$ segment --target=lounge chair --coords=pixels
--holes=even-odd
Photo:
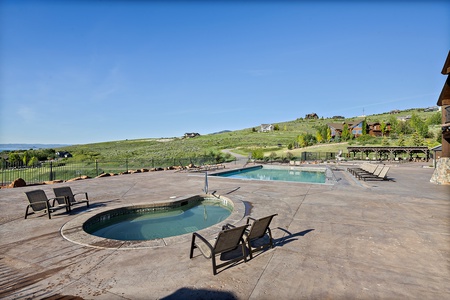
[[[54,193],[56,197],[65,197],[67,200],[68,205],[69,203],[69,212],[73,206],[81,204],[86,203],[87,207],[89,207],[89,201],[87,192],[73,193],[70,187],[59,187],[53,189]],[[84,198],[83,198],[79,196],[77,200],[75,195],[83,195],[84,193]]]
[[[365,177],[369,177],[378,176],[384,168],[384,165],[377,165],[374,170],[373,172],[357,172],[355,176],[359,178],[357,179],[364,179]]]
[[[48,198],[43,190],[35,190],[26,192],[25,193],[28,199],[29,203],[26,209],[25,218],[27,220],[27,216],[32,214],[36,212],[44,211],[48,214],[48,218],[51,219],[51,213],[57,210],[64,208],[66,209],[66,212],[69,212],[69,206],[66,201],[65,197]],[[53,201],[52,206],[50,203],[51,199]],[[29,213],[30,208],[33,210]]]
[[[377,169],[377,165],[373,164],[365,163],[360,167],[354,168],[349,168],[347,169],[350,173],[356,177],[357,177],[358,174],[365,173],[372,173]]]
[[[380,173],[378,175],[366,176],[362,178],[364,181],[369,180],[388,180],[388,179],[387,175],[390,168],[389,166],[384,166]]]
[[[254,258],[253,257],[253,252],[263,250],[266,248],[273,248],[273,240],[271,232],[269,226],[272,220],[277,214],[272,215],[257,219],[250,217],[247,218],[247,224],[251,226],[246,230],[244,236],[244,240],[247,244],[249,251],[250,259]],[[267,234],[268,236],[268,241],[263,241]],[[252,243],[256,245],[252,247]]]
[[[195,247],[199,249],[205,258],[212,259],[213,274],[217,275],[217,269],[242,259],[246,262],[247,261],[246,256],[245,244],[243,240],[244,232],[248,225],[236,227],[229,227],[225,226],[219,233],[216,239],[211,241],[208,241],[198,233],[193,232],[190,253],[190,259],[192,259]],[[218,265],[216,263],[216,256],[236,249],[241,246],[241,251],[240,255]]]

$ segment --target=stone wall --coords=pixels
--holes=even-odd
[[[438,184],[450,184],[450,159],[449,157],[445,157],[438,160],[437,159],[437,164],[434,172],[431,179],[430,178],[430,182]]]

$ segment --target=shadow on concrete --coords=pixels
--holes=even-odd
[[[287,235],[283,237],[278,239],[274,239],[274,246],[282,246],[288,243],[294,241],[299,239],[297,237],[306,235],[307,234],[312,231],[314,231],[314,229],[310,229],[299,232],[294,234],[285,229],[278,227],[278,229],[283,231],[288,234]]]
[[[90,211],[97,208],[104,207],[108,204],[107,203],[99,202],[95,203],[93,203],[88,206],[90,207],[86,207],[85,205],[78,207],[72,208],[72,209],[69,214],[71,215],[75,215],[89,211]]]
[[[222,291],[203,289],[181,288],[173,293],[165,297],[161,298],[161,300],[167,300],[190,299],[207,299],[222,300],[226,300],[230,299],[231,300],[238,299],[234,293],[226,291]]]

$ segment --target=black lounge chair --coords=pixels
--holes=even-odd
[[[87,207],[89,207],[89,201],[87,192],[73,193],[70,187],[59,187],[53,189],[54,192],[56,197],[65,197],[69,206],[69,212],[73,206],[81,204],[86,203]],[[76,195],[84,195],[84,198],[78,197],[78,199],[76,199]]]
[[[254,258],[253,257],[253,253],[257,251],[263,250],[266,248],[273,248],[273,240],[271,232],[269,226],[272,220],[278,214],[274,214],[262,218],[256,219],[249,217],[247,219],[247,224],[251,226],[247,230],[244,235],[244,240],[247,244],[249,251],[250,259]],[[268,235],[268,239],[269,240],[265,241],[266,235]]]
[[[198,233],[193,232],[190,253],[190,259],[192,259],[195,247],[199,249],[205,258],[212,260],[213,275],[217,275],[217,269],[240,260],[244,259],[245,263],[247,261],[246,256],[245,244],[243,238],[244,233],[248,225],[236,227],[228,226],[224,226],[222,231],[220,231],[216,239],[209,241]],[[219,265],[216,264],[216,255],[223,254],[237,249],[241,247],[241,253],[235,257]]]
[[[27,216],[36,212],[44,211],[48,214],[48,218],[51,219],[51,213],[60,209],[65,208],[68,213],[70,206],[66,201],[66,197],[62,197],[48,198],[43,190],[34,190],[32,191],[25,192],[28,199],[29,203],[26,209],[25,218],[27,220]],[[50,203],[51,199],[53,201],[52,206]],[[30,208],[33,210],[29,213]]]

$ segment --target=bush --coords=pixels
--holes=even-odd
[[[263,149],[259,148],[252,151],[252,158],[258,160],[262,160],[264,157],[264,153]]]

